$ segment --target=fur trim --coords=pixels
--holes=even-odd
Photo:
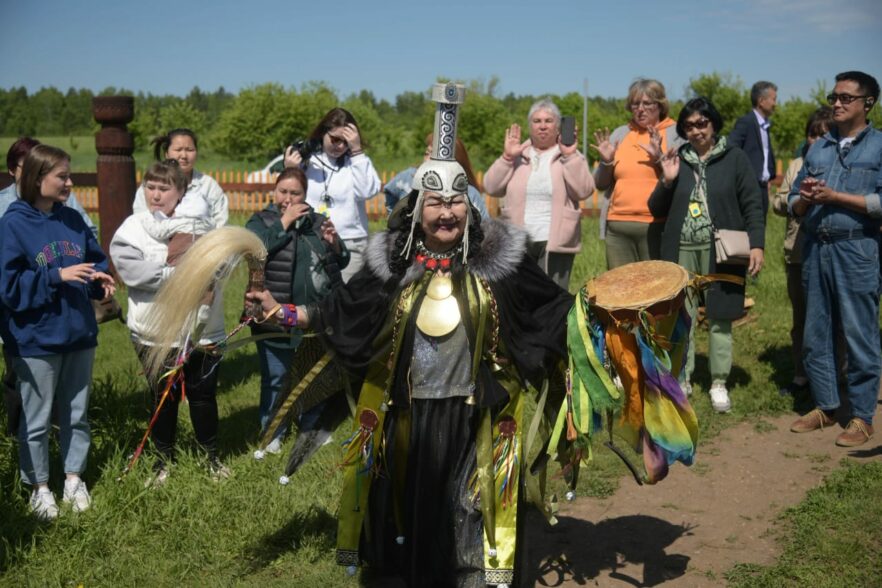
[[[491,282],[500,280],[514,273],[526,253],[527,234],[524,230],[509,223],[491,218],[480,221],[485,236],[479,250],[468,260],[468,271]],[[389,266],[397,232],[384,231],[371,235],[365,256],[367,265],[373,273],[384,281],[391,280],[393,276]],[[407,271],[401,281],[401,285],[405,285],[419,278],[422,273],[421,267],[414,263]]]
[[[483,220],[481,224],[484,234],[484,238],[479,250],[469,260],[469,268],[472,273],[491,282],[500,280],[514,273],[526,254],[527,234],[525,230],[506,222],[494,219]]]

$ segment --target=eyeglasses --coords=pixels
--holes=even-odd
[[[683,128],[684,132],[688,132],[694,129],[702,130],[706,128],[712,122],[707,119],[702,119],[692,122],[683,122]]]
[[[846,106],[859,99],[866,98],[866,95],[855,96],[848,94],[841,94],[831,93],[826,96],[826,99],[829,105],[834,105],[838,100],[842,105]]]
[[[338,137],[328,134],[328,138],[332,145],[345,145],[348,143],[347,142],[344,138]]]
[[[644,110],[649,110],[653,108],[658,106],[658,102],[652,101],[642,101],[640,102],[632,102],[630,105],[632,111],[636,110],[640,107],[644,107]]]

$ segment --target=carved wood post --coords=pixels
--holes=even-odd
[[[136,190],[134,150],[134,139],[127,129],[127,124],[134,119],[134,98],[127,96],[101,96],[93,98],[93,116],[102,127],[95,137],[97,154],[97,183],[99,199],[99,214],[101,245],[107,253],[112,238],[117,229],[132,212],[132,204]]]

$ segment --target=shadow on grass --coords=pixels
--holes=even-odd
[[[141,438],[152,413],[152,399],[145,379],[141,375],[124,378],[107,376],[99,380],[94,381],[90,395],[89,418],[92,443],[89,456],[89,469],[96,465],[99,470],[119,447],[133,451]]]
[[[221,456],[238,455],[246,452],[252,444],[256,443],[259,437],[260,423],[258,405],[254,404],[235,411],[221,419],[218,429],[218,449]]]
[[[34,545],[39,545],[45,534],[41,529],[50,527],[53,523],[49,522],[44,523],[37,520],[27,512],[27,500],[21,501],[8,501],[4,500],[4,520],[0,525],[0,572],[0,576],[10,569],[17,563],[18,551],[20,549],[26,552]],[[22,505],[16,504],[22,501]]]
[[[790,345],[768,345],[759,355],[757,359],[761,362],[769,365],[772,370],[771,380],[779,390],[793,381],[794,373],[792,355],[792,349]]]
[[[580,585],[593,584],[591,580],[597,578],[603,570],[612,570],[610,577],[633,586],[642,587],[656,586],[685,574],[690,559],[687,555],[666,553],[665,549],[682,536],[690,534],[690,527],[672,524],[659,518],[643,515],[627,516],[604,520],[597,524],[569,517],[560,517],[555,527],[548,526],[540,514],[533,509],[527,509],[527,533],[529,538],[525,562],[524,585],[559,586],[569,581]],[[643,564],[642,579],[618,570],[624,564]]]
[[[260,371],[258,357],[252,344],[223,357],[218,379],[218,394],[221,395],[246,384],[255,374],[259,376]]]
[[[260,378],[260,367],[253,345],[249,345],[224,356],[219,373],[217,394],[220,403],[222,397],[228,394],[250,395],[247,406],[235,409],[226,416],[222,416],[219,424],[218,447],[221,456],[242,454],[258,439],[260,424],[258,406],[259,394],[254,394],[255,387],[259,392]],[[257,385],[248,385],[252,379]],[[240,407],[238,399],[234,404]]]
[[[697,384],[705,391],[709,390],[712,384],[708,357],[704,354],[696,353],[695,358],[695,368],[691,380],[693,384]],[[751,375],[737,364],[733,363],[726,383],[730,390],[736,387],[749,385],[751,381]]]
[[[248,569],[250,573],[257,572],[266,567],[286,553],[294,551],[303,543],[317,544],[319,551],[328,552],[334,548],[337,520],[323,508],[313,507],[305,511],[296,514],[286,525],[272,533],[263,537],[255,544],[247,549],[245,554],[249,561]]]
[[[94,381],[90,395],[89,418],[91,437],[87,468],[83,476],[89,487],[94,487],[106,472],[120,472],[124,464],[111,463],[119,458],[121,447],[125,454],[133,452],[150,415],[144,381],[140,378],[108,376]],[[19,547],[25,554],[46,534],[40,531],[53,523],[40,523],[30,514],[28,502],[30,486],[22,483],[18,470],[18,442],[5,434],[0,441],[0,487],[2,491],[2,515],[0,521],[0,574],[14,565]],[[58,439],[58,428],[53,426],[49,436],[49,462],[50,472],[49,485],[59,500],[64,474]],[[5,427],[6,414],[2,420]]]

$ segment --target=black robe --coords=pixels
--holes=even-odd
[[[401,578],[410,586],[485,586],[482,516],[474,501],[469,482],[476,465],[475,438],[483,409],[494,414],[508,403],[508,394],[495,378],[485,360],[480,365],[475,394],[477,405],[466,404],[461,397],[433,400],[409,400],[407,375],[412,355],[420,297],[406,325],[391,390],[392,403],[384,424],[386,468],[386,472],[371,483],[369,512],[362,530],[360,556],[376,576]],[[496,220],[483,221],[485,237],[479,250],[470,255],[468,266],[454,264],[453,283],[472,352],[476,337],[462,289],[469,274],[487,280],[498,308],[500,341],[506,359],[514,364],[523,388],[528,380],[536,389],[558,361],[566,357],[566,316],[573,303],[572,296],[549,279],[525,254],[526,235],[519,229]],[[382,233],[371,238],[367,264],[350,282],[310,310],[310,320],[320,336],[354,375],[362,375],[372,361],[388,361],[390,345],[378,349],[374,343],[395,307],[403,287],[422,276],[425,269],[415,264],[402,276],[393,276],[388,268],[397,234]],[[407,447],[396,447],[396,430],[400,426],[408,426]],[[396,479],[404,479],[397,516],[394,501]],[[403,529],[404,543],[395,542],[399,534],[396,515]],[[405,475],[395,476],[401,466]],[[550,399],[552,407],[561,401]]]

